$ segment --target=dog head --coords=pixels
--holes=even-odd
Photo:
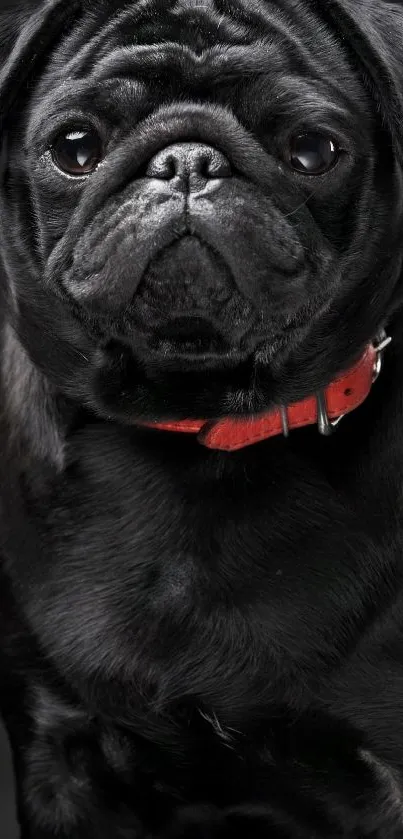
[[[399,58],[392,43],[398,4],[364,1],[360,14],[345,0],[271,3],[267,0],[141,2],[36,2],[7,14],[3,48],[11,50],[0,77],[2,125],[2,251],[7,281],[8,317],[30,359],[59,390],[102,415],[123,421],[240,415],[299,399],[325,385],[362,350],[398,304],[402,246],[401,165],[403,154]]]

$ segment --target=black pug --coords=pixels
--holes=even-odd
[[[403,838],[403,183],[403,4],[371,0],[22,0],[2,8],[0,21],[1,207],[1,296],[0,526],[2,563],[0,625],[1,706],[13,750],[23,839],[305,839],[341,837]]]

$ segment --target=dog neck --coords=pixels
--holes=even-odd
[[[217,421],[189,420],[161,423],[143,423],[147,427],[165,431],[197,435],[198,442],[210,449],[231,452],[239,450],[281,434],[288,436],[291,430],[316,424],[321,435],[330,436],[344,417],[359,407],[367,398],[375,382],[381,373],[383,353],[392,341],[383,331],[365,350],[358,362],[346,372],[342,373],[325,389],[297,403],[279,407],[260,416],[239,419],[227,418]]]

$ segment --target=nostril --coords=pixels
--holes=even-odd
[[[211,177],[210,170],[210,160],[206,157],[202,158],[200,158],[200,161],[198,169],[198,173],[203,177],[207,179]],[[197,173],[197,168],[196,171]]]
[[[230,164],[227,158],[220,152],[212,150],[210,154],[206,155],[201,165],[201,173],[206,179],[210,179],[231,177],[232,173]]]
[[[148,165],[145,172],[146,177],[152,178],[156,178],[160,180],[171,180],[177,175],[177,160],[173,154],[166,153],[158,155],[151,160]]]

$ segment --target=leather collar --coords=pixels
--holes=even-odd
[[[366,349],[359,361],[348,371],[341,374],[324,390],[297,403],[284,407],[279,407],[261,416],[236,419],[226,418],[215,421],[197,420],[187,420],[162,423],[143,423],[147,427],[165,431],[197,435],[198,442],[210,449],[233,452],[281,434],[288,436],[290,430],[317,424],[319,432],[325,436],[329,436],[344,417],[360,406],[367,398],[382,369],[383,353],[392,341],[383,331]]]

